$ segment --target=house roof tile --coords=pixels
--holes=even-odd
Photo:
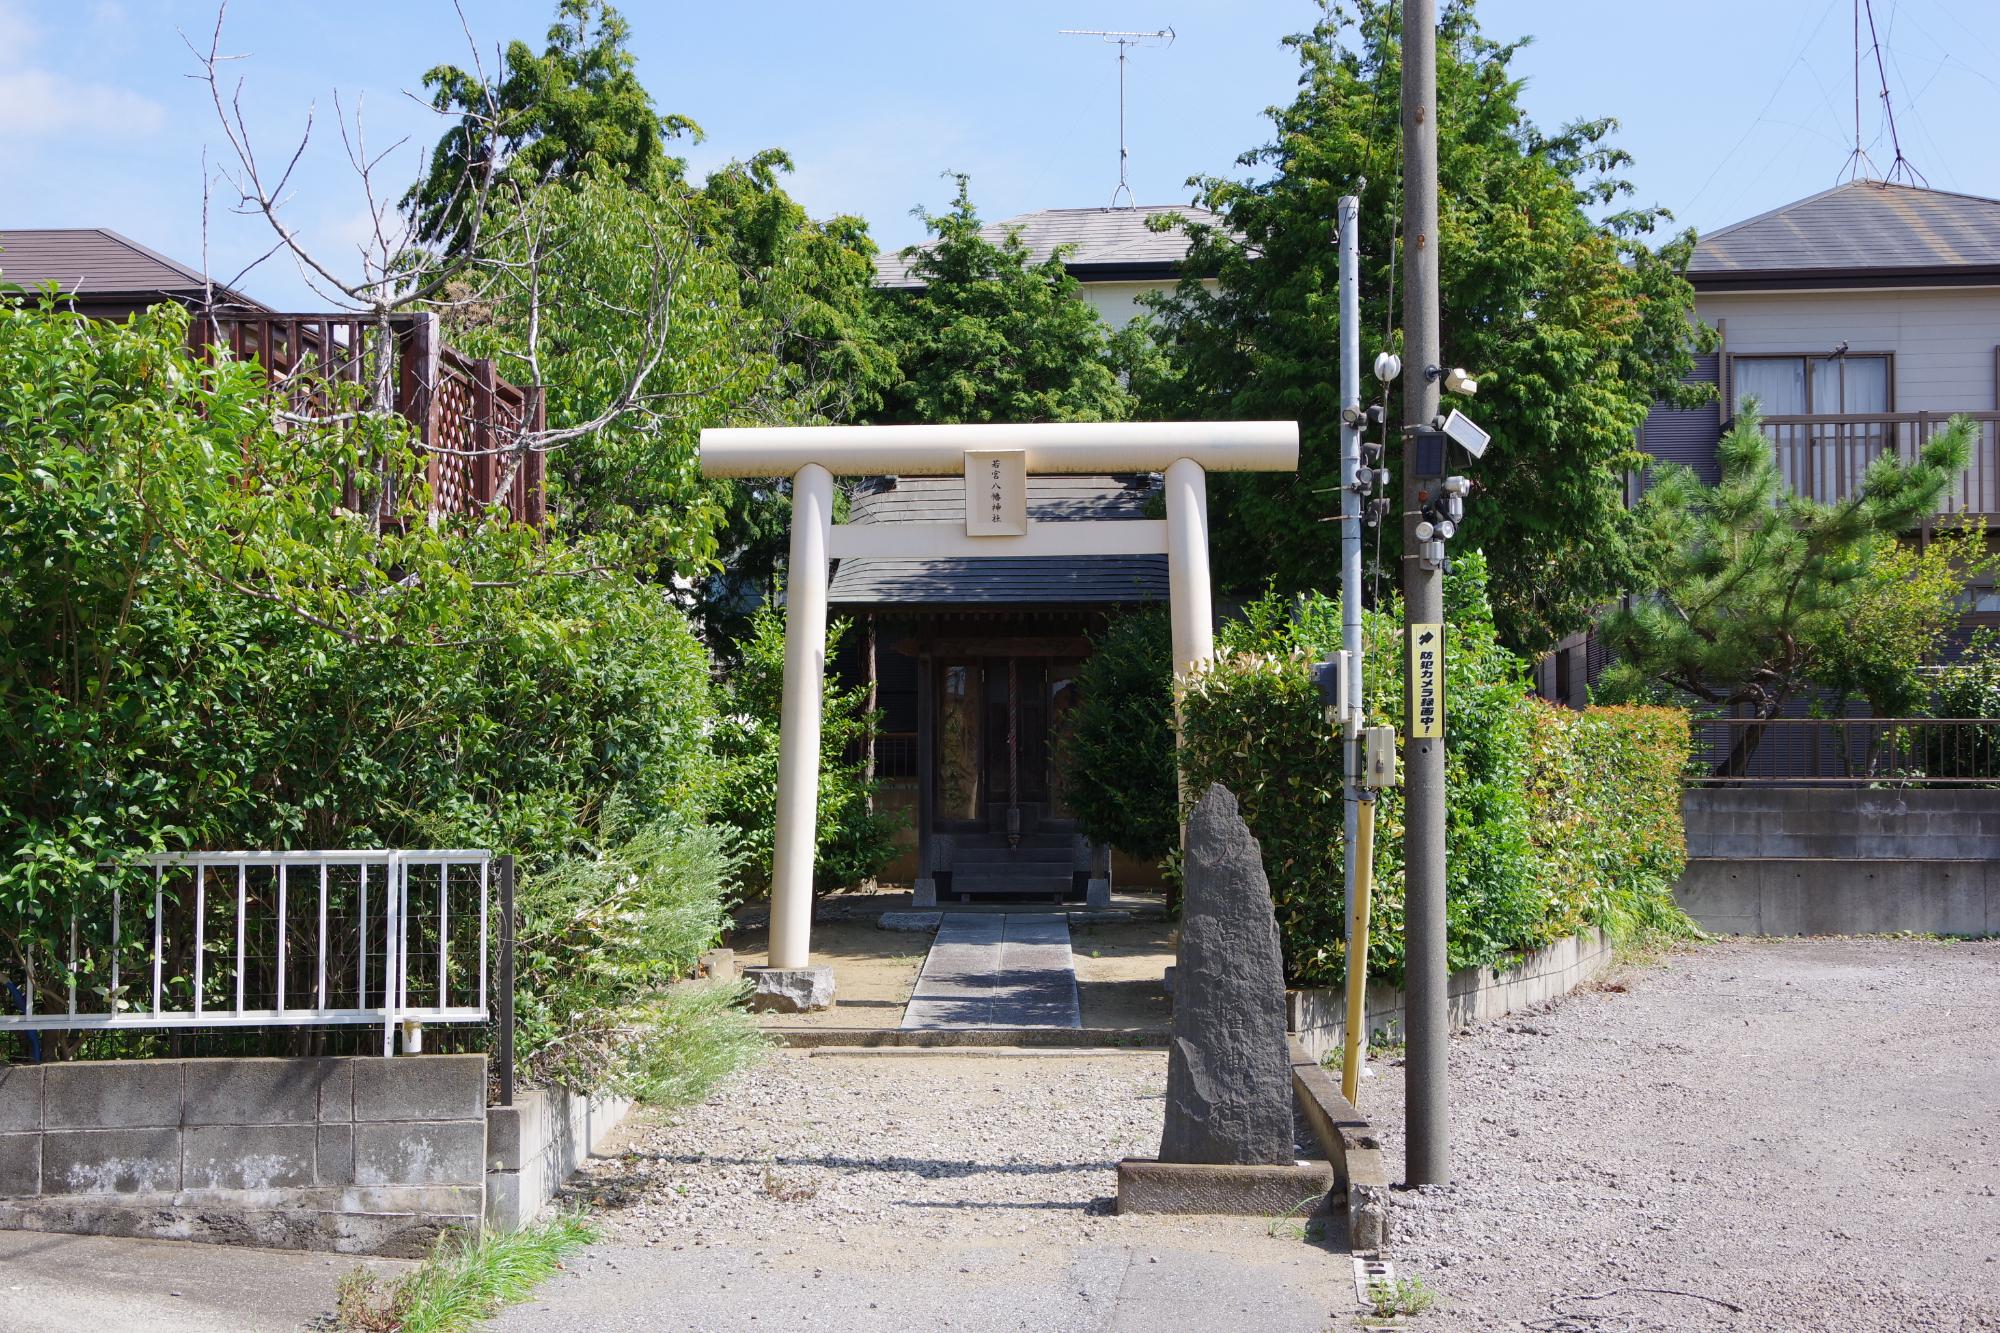
[[[114,231],[101,228],[49,229],[0,229],[0,280],[32,289],[53,281],[68,293],[82,297],[173,297],[198,300],[206,284],[199,272]],[[240,304],[255,304],[218,284],[217,295]]]
[[[1688,269],[1697,289],[1783,280],[1843,282],[1947,276],[1960,280],[2000,279],[2000,200],[1859,179],[1701,236]]]
[[[1171,276],[1188,251],[1188,239],[1184,229],[1151,230],[1151,218],[1176,214],[1190,221],[1220,225],[1219,215],[1196,206],[1159,205],[1124,208],[1055,209],[1027,213],[981,227],[979,236],[997,245],[1016,229],[1032,263],[1044,262],[1058,246],[1073,246],[1065,265],[1076,276],[1114,277],[1121,271],[1142,275]],[[876,286],[890,288],[920,288],[924,282],[911,274],[909,262],[897,251],[876,256]]]

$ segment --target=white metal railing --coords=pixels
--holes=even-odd
[[[487,1021],[488,897],[493,857],[480,850],[211,852],[169,854],[145,858],[153,888],[133,929],[127,930],[128,895],[113,888],[106,923],[69,921],[64,1008],[59,1012],[37,1011],[32,961],[17,1007],[0,991],[0,1030],[203,1028],[381,1023],[385,1056],[393,1054],[396,1028],[405,1021],[456,1023]],[[464,924],[476,917],[476,936]]]

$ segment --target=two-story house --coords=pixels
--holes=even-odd
[[[1857,180],[1701,236],[1688,270],[1699,318],[1720,334],[1720,348],[1699,360],[1695,377],[1718,388],[1715,404],[1688,412],[1657,408],[1643,425],[1639,445],[1655,458],[1686,464],[1712,481],[1716,475],[1716,445],[1744,400],[1755,398],[1784,476],[1796,490],[1828,502],[1852,493],[1869,461],[1887,450],[1908,454],[1955,413],[1970,414],[1982,424],[1971,467],[1942,508],[2000,521],[2000,200],[1868,180]],[[1604,664],[1596,639],[1577,636],[1540,664],[1538,685],[1545,696],[1577,704]],[[2000,598],[1990,585],[1968,589],[1969,614],[2000,622]]]

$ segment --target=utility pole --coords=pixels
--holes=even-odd
[[[1349,723],[1344,739],[1344,859],[1349,956],[1353,958],[1357,877],[1356,850],[1361,764],[1359,752],[1362,715],[1362,500],[1359,483],[1363,421],[1360,397],[1360,327],[1358,277],[1358,196],[1348,194],[1337,201],[1337,219],[1339,251],[1339,381],[1342,425],[1339,471],[1340,495],[1342,645],[1348,659],[1344,682]]]
[[[1448,1022],[1446,956],[1445,758],[1441,708],[1430,722],[1419,716],[1415,669],[1423,630],[1442,640],[1443,618],[1442,558],[1433,559],[1417,529],[1437,481],[1420,476],[1410,457],[1416,430],[1428,430],[1439,411],[1441,366],[1439,307],[1435,0],[1402,0],[1402,104],[1405,289],[1403,319],[1405,345],[1402,564],[1406,626],[1406,666],[1413,678],[1407,697],[1405,772],[1406,1184],[1448,1184],[1450,1174],[1447,1093]]]

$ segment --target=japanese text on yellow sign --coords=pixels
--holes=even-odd
[[[1415,623],[1408,626],[1409,646],[1408,676],[1409,688],[1409,736],[1416,738],[1442,738],[1444,716],[1443,625],[1435,623]]]

